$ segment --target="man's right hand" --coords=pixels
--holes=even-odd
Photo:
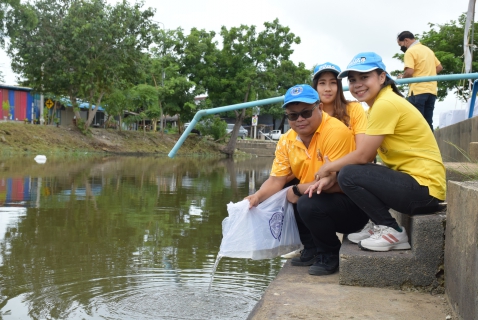
[[[249,200],[250,206],[249,204],[249,209],[252,209],[250,208],[255,207],[260,203],[259,198],[255,193],[244,198],[245,199]]]

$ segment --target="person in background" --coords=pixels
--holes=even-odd
[[[397,42],[404,54],[404,72],[398,79],[404,78],[434,76],[443,70],[441,63],[436,57],[433,51],[426,46],[421,44],[410,31],[404,31],[397,35]],[[433,115],[437,92],[437,81],[428,82],[412,83],[409,86],[408,101],[417,108],[426,120],[433,133]]]
[[[332,178],[326,178],[321,181],[321,186],[324,191],[321,195],[315,195],[311,198],[304,196],[304,191],[315,181],[314,174],[324,163],[324,155],[328,154],[331,159],[339,159],[355,149],[355,142],[351,130],[337,119],[322,111],[322,104],[317,93],[311,86],[303,84],[290,88],[285,94],[283,107],[291,129],[282,136],[277,144],[274,160],[270,176],[262,185],[257,192],[245,198],[249,200],[251,207],[257,205],[282,189],[286,183],[289,176],[293,174],[300,182],[288,188],[287,197],[288,201],[294,204],[294,209],[301,239],[304,246],[301,256],[292,259],[291,264],[295,266],[310,266],[308,273],[314,275],[324,275],[336,272],[339,265],[339,258],[338,254],[341,244],[335,232],[349,233],[357,230],[365,225],[368,219],[367,215],[344,194],[340,192],[337,183],[327,183]],[[318,219],[322,223],[315,223]]]
[[[386,69],[380,56],[372,52],[363,52],[355,56],[344,71],[339,74],[339,78],[348,77],[350,91],[357,100],[369,104],[368,124],[363,143],[354,151],[336,160],[329,161],[324,153],[325,162],[316,174],[317,182],[309,187],[306,191],[310,196],[321,192],[321,179],[336,176],[340,188],[355,204],[364,210],[375,226],[349,235],[357,241],[360,248],[375,251],[387,251],[395,249],[410,249],[406,231],[389,213],[390,208],[406,214],[429,213],[436,211],[439,207],[439,203],[445,199],[446,186],[445,169],[437,143],[425,120],[413,106],[401,94]],[[384,165],[369,163],[377,151]]]

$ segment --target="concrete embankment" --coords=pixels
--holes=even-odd
[[[476,314],[476,293],[476,274],[475,270],[477,229],[473,213],[478,197],[468,188],[464,194],[458,196],[458,188],[450,188],[448,210],[445,224],[439,223],[437,234],[444,233],[443,226],[447,226],[445,243],[443,243],[444,236],[435,238],[441,239],[441,246],[445,248],[445,294],[433,294],[423,292],[423,288],[414,288],[412,282],[405,280],[404,290],[396,290],[380,287],[380,283],[371,284],[367,287],[341,285],[340,273],[328,276],[312,276],[308,274],[307,267],[292,267],[289,259],[276,278],[271,283],[261,299],[251,313],[248,319],[418,319],[472,319]],[[465,180],[478,171],[476,164],[464,163],[447,164],[447,180]],[[443,265],[437,267],[437,279],[442,277]],[[414,241],[422,238],[412,236],[411,241],[413,250]],[[404,270],[403,274],[415,272],[413,270]],[[459,230],[455,228],[455,224],[460,224]],[[390,259],[401,259],[399,255]],[[439,255],[443,260],[443,250]],[[388,274],[380,271],[384,277]],[[370,275],[371,279],[378,275]],[[391,272],[401,272],[395,269]],[[392,278],[397,278],[395,273]],[[427,219],[423,215],[421,219]],[[415,251],[411,250],[409,255]],[[465,188],[460,184],[460,188]]]
[[[251,313],[248,319],[381,319],[448,319],[455,319],[444,295],[432,295],[425,293],[365,287],[339,285],[339,273],[327,276],[312,276],[308,274],[307,267],[295,267],[290,265],[289,259],[276,278],[269,286],[261,299]]]

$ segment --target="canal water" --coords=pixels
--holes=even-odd
[[[156,157],[48,158],[46,164],[37,164],[30,155],[12,158],[0,158],[0,319],[245,319],[286,260],[280,258],[256,261],[243,259],[222,258],[209,291],[209,282],[222,237],[221,222],[227,216],[226,203],[239,201],[256,190],[269,175],[272,158],[259,158],[243,160]]]

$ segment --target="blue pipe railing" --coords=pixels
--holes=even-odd
[[[471,98],[470,102],[470,106],[469,110],[468,119],[472,118],[474,111],[474,109],[476,98],[478,91],[478,80],[475,80],[473,84],[473,89]]]
[[[168,155],[172,159],[174,157],[179,149],[193,129],[203,116],[215,114],[230,111],[248,108],[270,104],[283,102],[284,96],[271,98],[260,100],[226,106],[203,110],[197,112],[192,120]],[[441,75],[426,77],[399,79],[394,80],[398,84],[403,84],[436,81],[450,81],[468,79],[478,79],[478,73],[467,73],[465,74]],[[475,80],[473,88],[472,97],[470,103],[470,111],[468,117],[470,119],[473,113],[474,104],[478,90],[478,80]],[[344,91],[348,91],[350,87],[344,86]]]

